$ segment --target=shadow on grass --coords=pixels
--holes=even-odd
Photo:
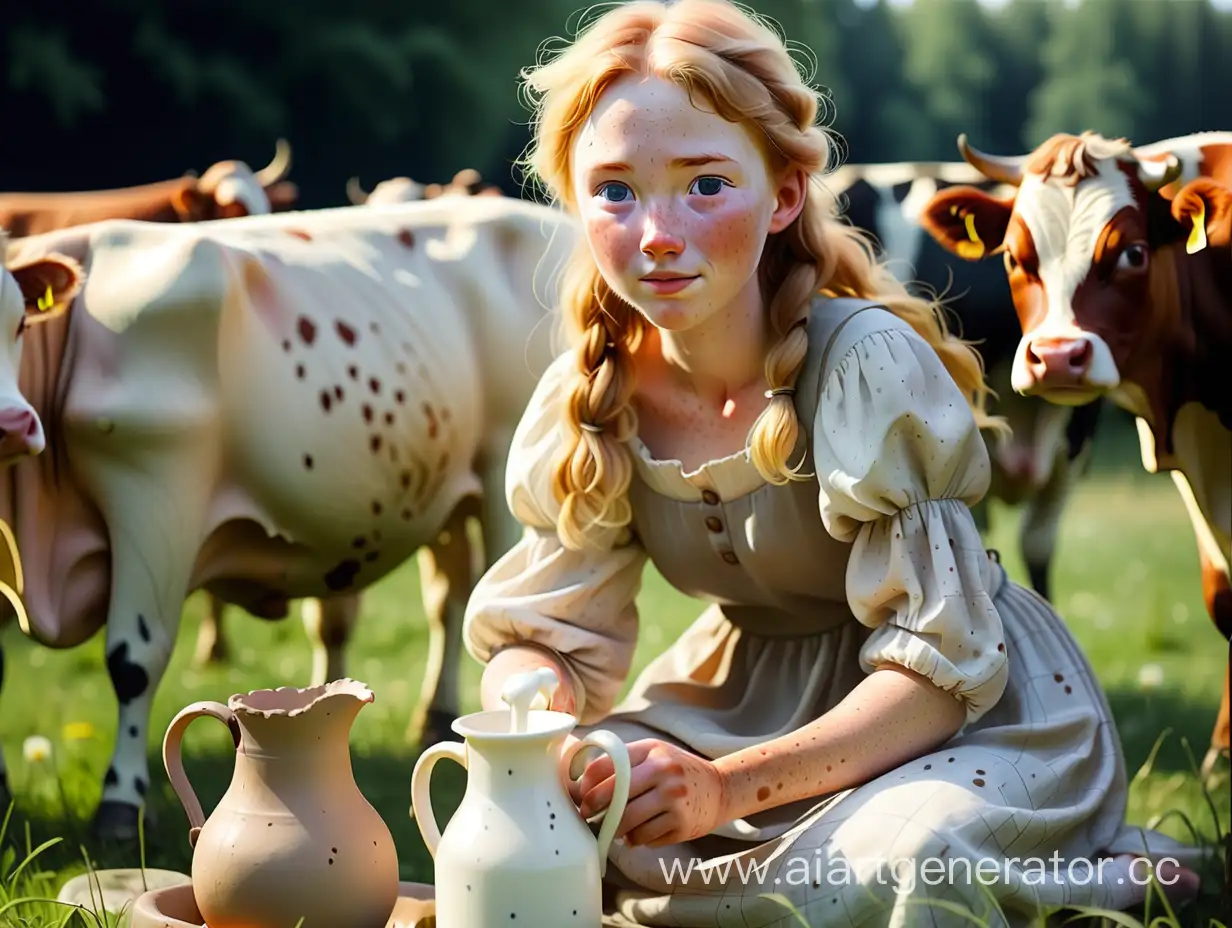
[[[400,880],[419,882],[433,882],[433,864],[414,820],[410,816],[410,779],[419,752],[408,750],[404,755],[368,754],[352,749],[352,768],[357,786],[391,830],[400,864]],[[142,866],[138,843],[100,842],[91,832],[89,819],[94,805],[84,808],[85,798],[78,800],[77,815],[65,816],[49,809],[25,807],[19,794],[14,816],[15,834],[23,834],[27,822],[33,842],[62,837],[62,842],[40,856],[40,867],[60,869],[63,881],[86,869],[83,849],[93,867],[100,869]],[[155,779],[157,785],[150,795],[144,835],[144,866],[191,873],[192,851],[187,840],[189,827],[186,814],[163,774]],[[235,763],[234,752],[196,753],[184,758],[185,771],[208,818],[231,784]],[[462,800],[467,774],[456,763],[440,763],[432,773],[433,806],[442,831]],[[150,756],[151,770],[162,770],[161,757]]]
[[[1217,702],[1208,710],[1183,693],[1170,689],[1148,691],[1128,688],[1106,688],[1105,692],[1114,716],[1131,775],[1147,760],[1160,733],[1170,729],[1170,734],[1160,745],[1152,766],[1156,773],[1193,773],[1191,757],[1185,749],[1186,740],[1200,764],[1208,748],[1217,714]]]

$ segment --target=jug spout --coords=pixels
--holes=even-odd
[[[366,684],[350,679],[340,679],[323,685],[307,688],[284,687],[254,691],[231,697],[227,705],[235,714],[241,727],[246,751],[258,754],[285,756],[305,749],[318,750],[323,745],[346,744],[359,711],[374,700],[374,694]],[[343,748],[332,755],[349,763],[349,752]]]
[[[328,706],[330,711],[349,709],[353,716],[361,707],[374,701],[374,693],[365,683],[349,678],[342,678],[320,685],[306,688],[284,687],[256,690],[231,697],[229,703],[235,711],[242,711],[265,717],[280,717],[295,718]]]

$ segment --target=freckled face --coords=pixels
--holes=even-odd
[[[671,81],[628,77],[608,87],[575,141],[572,156],[574,192],[585,234],[597,266],[612,289],[659,328],[682,332],[703,322],[757,286],[756,271],[768,234],[779,230],[793,217],[776,214],[779,202],[763,156],[746,128],[693,105],[684,89]]]

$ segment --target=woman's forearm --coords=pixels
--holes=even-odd
[[[820,718],[790,734],[715,760],[724,786],[724,822],[793,801],[820,796],[865,782],[941,745],[962,727],[966,710],[958,700],[918,674],[896,665],[887,665],[866,677],[844,700]]]

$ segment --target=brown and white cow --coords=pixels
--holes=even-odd
[[[15,238],[111,219],[129,219],[167,223],[189,222],[263,214],[290,209],[298,199],[298,187],[285,179],[290,169],[291,153],[289,144],[280,138],[274,158],[265,168],[254,172],[244,161],[230,160],[215,163],[199,178],[188,175],[177,179],[118,189],[68,192],[0,193],[0,226]]]
[[[111,221],[20,240],[8,246],[27,298],[5,297],[0,322],[10,344],[8,372],[0,371],[1,419],[33,411],[48,439],[41,455],[18,457],[0,473],[0,519],[11,527],[19,558],[0,559],[0,580],[19,592],[25,633],[49,647],[71,647],[106,627],[106,663],[120,705],[117,737],[94,827],[105,836],[132,838],[149,780],[146,749],[151,702],[172,653],[185,597],[201,588],[259,615],[294,599],[360,592],[427,545],[435,571],[424,593],[444,599],[448,631],[430,644],[444,653],[431,708],[457,713],[461,622],[473,574],[464,518],[479,515],[487,551],[506,550],[521,535],[503,496],[508,443],[539,376],[552,358],[554,271],[578,239],[574,223],[560,211],[518,200],[477,197],[371,209],[346,208],[182,225]],[[86,282],[56,317],[16,333],[42,286],[21,269],[55,262],[64,255],[86,269]]]
[[[995,198],[972,187],[953,187],[931,199],[922,222],[940,243],[965,260],[1002,256],[1022,331],[1011,377],[1015,391],[1072,407],[1107,396],[1137,417],[1144,464],[1149,471],[1170,470],[1194,525],[1202,566],[1205,598],[1215,624],[1226,638],[1232,634],[1232,595],[1229,591],[1229,539],[1232,534],[1232,390],[1228,390],[1228,366],[1232,358],[1232,251],[1228,244],[1232,199],[1232,132],[1202,133],[1140,147],[1089,132],[1076,136],[1059,133],[1025,156],[995,157],[975,151],[960,137],[962,156],[988,177],[1016,187],[1013,197]],[[1228,678],[1205,770],[1229,747]]]

